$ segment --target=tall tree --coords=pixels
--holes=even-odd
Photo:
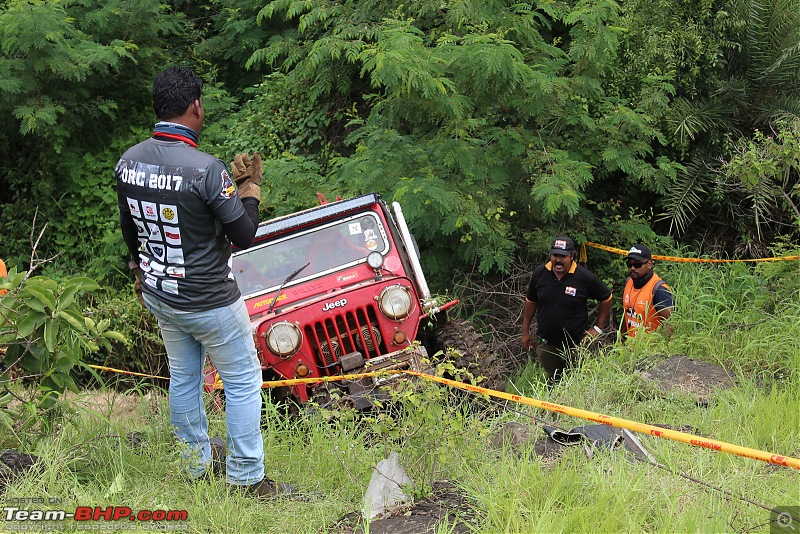
[[[182,61],[190,31],[181,15],[174,13],[160,0],[7,0],[0,10],[0,115],[6,119],[0,122],[0,222],[4,234],[3,255],[21,261],[30,255],[29,233],[33,214],[39,210],[38,224],[56,220],[38,246],[43,258],[60,254],[66,262],[85,261],[95,257],[113,214],[113,186],[109,173],[119,154],[102,153],[120,137],[131,137],[131,125],[153,120],[149,86],[156,71],[169,63]]]
[[[681,148],[685,151],[687,164],[664,201],[665,212],[674,229],[681,232],[706,231],[738,242],[743,251],[756,255],[764,254],[773,236],[787,229],[780,224],[766,224],[760,205],[772,202],[772,195],[760,188],[744,187],[742,183],[733,183],[719,177],[727,173],[719,165],[751,142],[759,145],[760,134],[787,126],[785,120],[800,116],[800,86],[796,83],[800,69],[800,3],[792,0],[732,0],[724,5],[727,18],[719,25],[724,31],[721,41],[725,46],[714,69],[704,69],[696,79],[694,90],[676,100],[671,117],[671,125]],[[773,221],[793,217],[792,212],[786,212]],[[702,213],[702,223],[692,228],[692,224]],[[740,207],[747,204],[751,207],[743,212]]]
[[[609,0],[585,0],[571,5],[556,2],[526,3],[467,0],[445,3],[422,0],[408,3],[336,1],[318,3],[280,0],[267,4],[258,15],[264,25],[296,20],[296,27],[272,38],[252,54],[248,66],[270,64],[283,69],[302,97],[318,103],[345,97],[341,109],[352,109],[346,142],[352,148],[333,161],[332,184],[338,194],[375,190],[392,199],[402,199],[422,247],[433,252],[425,260],[449,271],[455,258],[462,266],[474,263],[481,272],[507,268],[521,245],[533,242],[542,249],[547,238],[538,228],[574,227],[586,206],[586,190],[595,179],[625,175],[635,180],[666,184],[675,172],[668,159],[654,157],[651,145],[661,137],[651,114],[664,114],[669,86],[653,81],[632,98],[607,92],[603,84],[615,69],[620,45],[619,5]]]

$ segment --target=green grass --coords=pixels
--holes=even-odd
[[[40,457],[40,469],[10,483],[3,499],[59,497],[64,504],[24,504],[21,508],[73,510],[77,506],[128,506],[134,509],[187,510],[189,532],[260,532],[305,533],[336,532],[342,516],[359,510],[374,465],[395,450],[415,483],[410,493],[424,498],[434,481],[445,479],[459,487],[473,507],[475,532],[510,532],[768,532],[769,511],[741,498],[769,507],[800,505],[800,471],[650,436],[638,437],[662,467],[636,461],[623,451],[598,452],[590,460],[580,446],[566,449],[558,461],[542,460],[529,449],[497,448],[490,438],[505,424],[511,421],[534,426],[534,436],[544,437],[536,421],[546,421],[567,429],[589,422],[523,405],[466,401],[462,395],[428,383],[400,391],[397,405],[369,415],[305,411],[290,417],[269,408],[264,419],[267,476],[296,485],[304,500],[258,501],[229,492],[223,480],[190,483],[181,471],[178,446],[170,431],[164,395],[139,391],[123,406],[110,400],[90,408],[79,408],[51,435],[38,439],[30,452]],[[800,458],[800,307],[796,294],[770,305],[769,290],[755,278],[745,279],[740,268],[693,267],[670,273],[678,307],[673,318],[676,333],[669,341],[656,334],[626,345],[616,344],[585,358],[581,366],[552,388],[545,384],[541,370],[531,363],[515,375],[510,390],[536,398],[650,424],[689,425],[708,438]],[[637,364],[675,353],[722,365],[733,372],[738,386],[712,394],[703,406],[691,395],[658,389],[635,371]],[[210,411],[212,435],[224,435],[223,415]],[[436,532],[452,532],[462,511],[454,510]],[[132,444],[126,437],[132,430],[141,433],[141,445]],[[718,488],[714,489],[685,477],[689,476]],[[349,527],[366,526],[351,519]]]

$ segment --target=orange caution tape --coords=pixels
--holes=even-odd
[[[652,258],[658,260],[665,261],[689,263],[722,263],[745,262],[764,262],[777,261],[800,260],[800,256],[791,256],[747,259],[717,259],[695,258],[687,258],[657,255],[653,254]],[[588,246],[609,252],[622,255],[627,257],[628,251],[591,242],[586,242],[581,248],[580,257],[580,261],[586,263],[586,254],[584,246]]]

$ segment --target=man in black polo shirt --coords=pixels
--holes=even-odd
[[[557,381],[569,363],[571,350],[585,338],[591,339],[601,334],[606,325],[612,302],[611,290],[595,275],[575,262],[575,247],[572,238],[560,236],[554,239],[550,252],[550,260],[533,271],[527,292],[522,327],[522,346],[527,352],[532,346],[531,325],[534,315],[537,320],[537,335],[539,342],[536,347],[537,359],[547,373],[550,381]],[[588,299],[599,301],[596,323],[590,328],[588,322]]]

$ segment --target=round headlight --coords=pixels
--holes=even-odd
[[[367,262],[370,267],[374,269],[378,269],[382,267],[384,258],[379,252],[374,251],[369,254],[367,258]]]
[[[412,307],[412,297],[409,288],[399,285],[395,285],[386,288],[382,291],[379,297],[379,306],[382,313],[388,318],[398,320],[406,317],[410,314]]]
[[[292,355],[298,351],[300,347],[302,339],[301,331],[297,325],[287,321],[283,321],[272,325],[265,336],[268,349],[274,354],[282,358],[286,358]]]

